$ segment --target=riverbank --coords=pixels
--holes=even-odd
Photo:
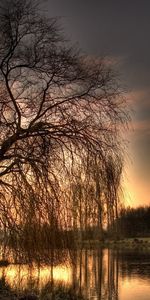
[[[95,240],[85,240],[78,244],[80,248],[81,247],[90,248],[95,248],[99,247],[104,248],[113,248],[130,249],[137,249],[135,248],[142,249],[146,249],[150,251],[150,238],[148,237],[145,237],[141,238],[129,238],[114,240],[116,239],[107,239],[103,241]]]
[[[75,248],[71,248],[71,250],[78,249],[80,250],[81,249],[106,249],[106,248],[111,249],[131,250],[132,250],[136,249],[150,252],[150,237],[141,237],[139,238],[131,238],[117,239],[119,240],[113,239],[97,240],[96,239],[92,240],[88,240],[76,241],[75,246]],[[0,268],[5,267],[6,267],[10,264],[24,264],[28,262],[13,262],[8,259],[2,260],[4,259],[0,260]]]

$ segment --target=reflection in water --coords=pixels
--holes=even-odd
[[[0,278],[5,277],[6,281],[10,286],[14,288],[15,287],[21,289],[28,287],[29,287],[29,285],[33,284],[39,288],[42,288],[45,284],[46,286],[47,282],[51,281],[51,268],[46,266],[41,266],[38,268],[37,266],[17,265],[10,265],[10,266],[3,268],[0,269]],[[56,281],[62,282],[65,284],[71,284],[71,268],[69,268],[65,266],[60,266],[56,267],[53,267],[53,280]]]
[[[76,276],[73,282],[79,282],[81,291],[84,291],[84,295],[89,299],[109,299],[118,300],[118,261],[114,259],[111,250],[106,250],[98,249],[100,250],[96,250],[90,251],[85,250],[80,253],[78,260]]]
[[[61,282],[72,287],[77,291],[82,293],[87,299],[98,300],[150,300],[150,255],[144,253],[126,252],[115,250],[99,249],[97,250],[79,250],[74,253],[74,261],[72,265],[61,265],[53,267],[53,273],[50,267],[46,266],[41,266],[37,267],[34,265],[30,267],[26,265],[12,265],[0,269],[0,277],[5,276],[7,282],[13,287],[20,289],[31,286],[31,284],[41,289],[48,282],[52,280],[52,273],[53,275],[53,279],[55,283]]]

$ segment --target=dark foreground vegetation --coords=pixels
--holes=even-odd
[[[58,285],[52,286],[54,285],[50,282],[49,282],[40,290],[33,287],[32,288],[21,291],[19,291],[15,290],[6,283],[5,278],[6,277],[2,277],[0,280],[0,300],[67,300],[84,300],[84,298],[81,293],[77,293],[73,288],[69,287],[68,288],[62,285]]]

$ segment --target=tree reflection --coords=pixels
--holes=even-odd
[[[112,251],[99,249],[97,250],[86,250],[88,249],[77,252],[76,262],[73,266],[73,280],[74,286],[78,287],[84,294],[87,299],[93,299],[91,298],[102,300],[102,299],[109,300],[118,300],[118,260],[116,256]]]
[[[58,286],[62,285],[59,291],[63,291],[63,286],[65,291],[69,290],[76,295],[82,295],[84,299],[107,300],[120,300],[123,284],[126,280],[134,280],[134,278],[141,279],[149,278],[150,271],[149,258],[150,258],[147,254],[140,252],[135,255],[135,252],[119,250],[104,249],[101,248],[97,249],[73,249],[71,255],[71,260],[64,264],[64,260],[51,264],[38,264],[33,263],[32,265],[22,264],[15,265],[13,264],[6,267],[0,268],[0,279],[5,278],[6,283],[13,289],[15,288],[20,293],[24,290],[41,294],[43,290],[46,291],[46,286],[50,290],[54,292],[58,291]],[[125,287],[125,292],[129,292],[128,287]],[[55,255],[57,257],[56,252]]]

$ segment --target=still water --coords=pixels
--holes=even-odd
[[[31,287],[32,284],[40,289],[48,282],[53,278],[55,284],[62,282],[65,285],[70,286],[81,292],[87,299],[98,300],[150,300],[150,253],[142,251],[127,251],[104,249],[105,250],[100,249],[96,250],[82,250],[75,252],[74,259],[72,266],[68,263],[57,266],[53,266],[53,271],[50,266],[38,266],[16,265],[12,264],[7,267],[0,268],[0,278],[4,277],[9,285],[14,288],[15,287],[19,289]]]

